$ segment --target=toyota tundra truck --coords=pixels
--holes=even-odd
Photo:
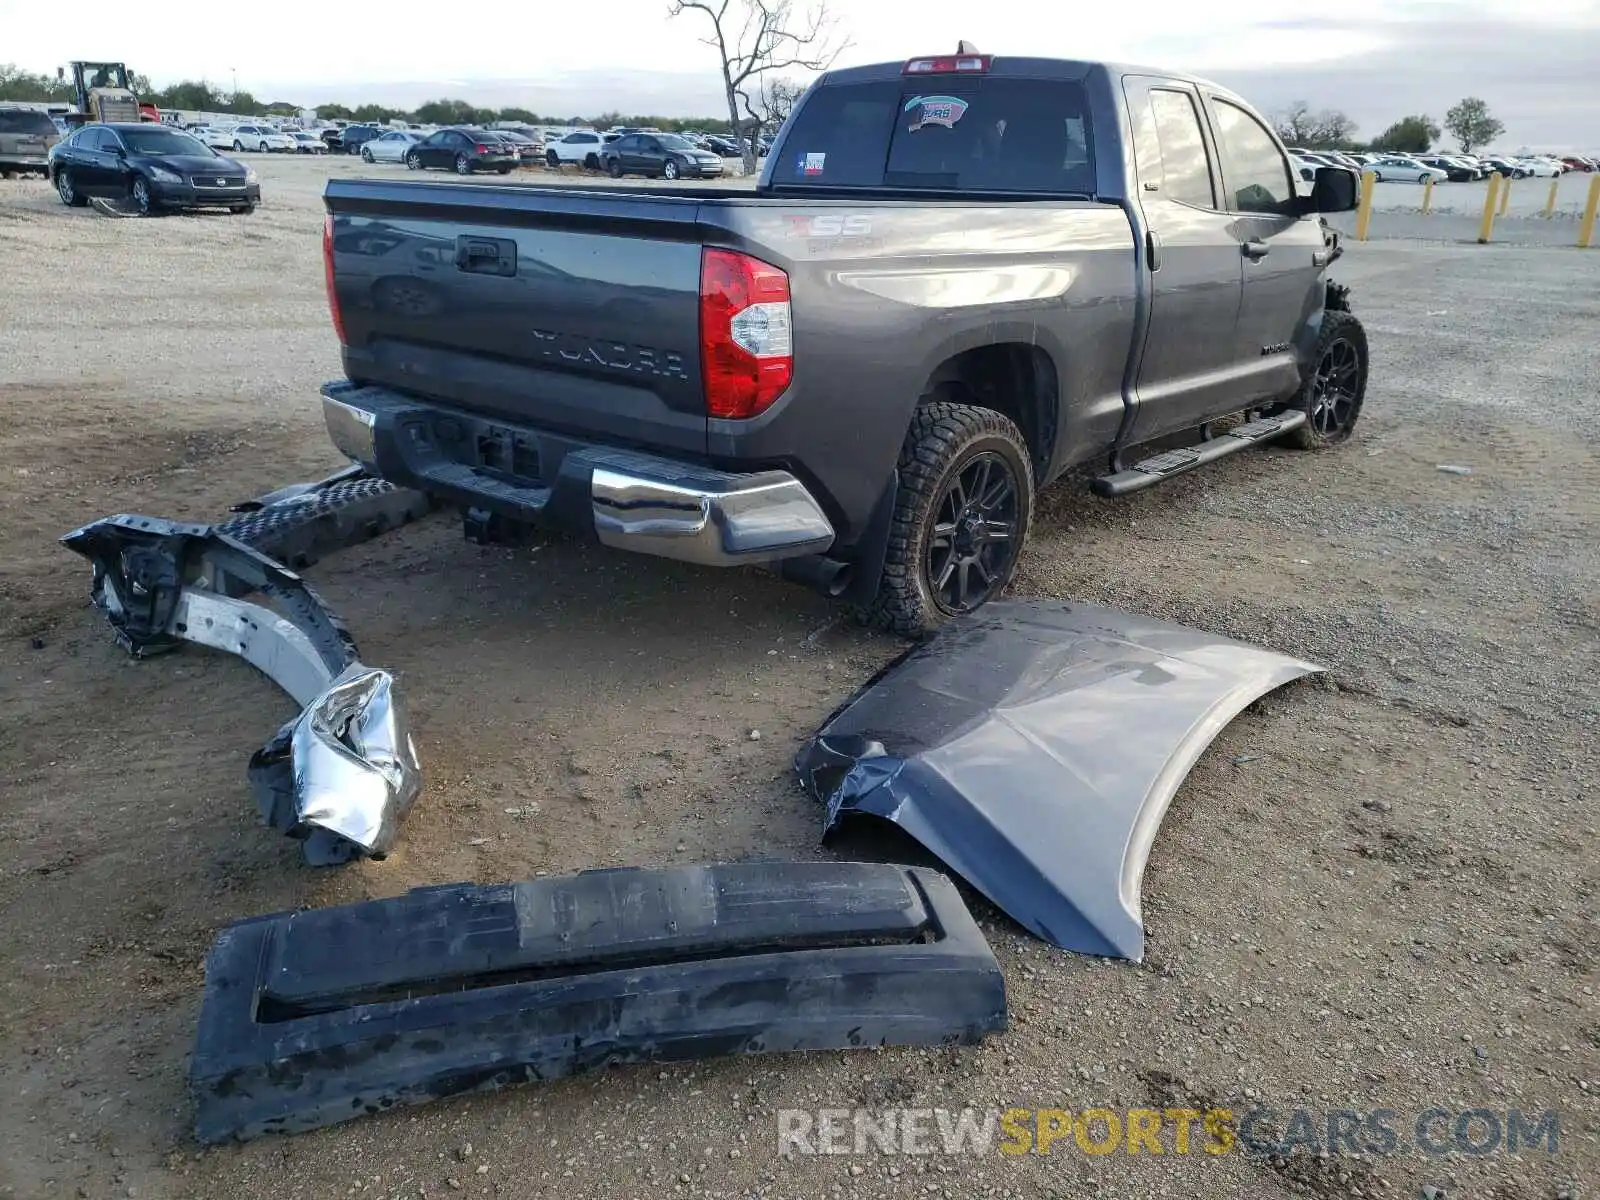
[[[1321,215],[1355,206],[1355,174],[1328,166],[1303,183],[1269,123],[1231,91],[1184,74],[1109,64],[980,54],[965,44],[956,53],[826,72],[808,89],[780,130],[755,189],[489,186],[339,178],[326,185],[324,244],[328,295],[346,377],[322,388],[326,424],[336,448],[381,476],[460,510],[469,538],[496,541],[537,525],[568,530],[610,546],[708,565],[761,564],[848,602],[883,626],[915,636],[980,605],[1008,584],[1029,528],[1037,488],[1073,469],[1104,496],[1124,495],[1271,439],[1317,451],[1347,439],[1361,411],[1368,367],[1367,337],[1327,270],[1341,248]]]

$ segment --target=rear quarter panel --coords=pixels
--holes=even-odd
[[[874,504],[896,463],[913,410],[941,363],[966,350],[1004,342],[1037,346],[1053,364],[1059,407],[1052,471],[1110,446],[1123,416],[1122,383],[1136,321],[1135,253],[1131,226],[1121,207],[1082,201],[992,204],[760,200],[706,207],[700,217],[709,244],[720,242],[778,265],[790,274],[795,344],[795,381],[774,406],[754,421],[710,421],[708,444],[714,460],[782,463],[814,478],[837,508],[844,542]]]

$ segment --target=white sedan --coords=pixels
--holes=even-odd
[[[370,163],[382,162],[403,163],[408,150],[422,139],[422,135],[411,131],[392,130],[361,144],[361,155],[363,160]]]
[[[228,147],[236,152],[248,150],[262,152],[276,151],[291,152],[298,148],[291,137],[269,126],[262,125],[240,124],[227,132],[232,136]]]
[[[326,143],[314,133],[302,130],[285,131],[293,142],[295,150],[300,153],[317,155],[326,154],[328,149]]]
[[[1393,181],[1423,183],[1431,178],[1435,183],[1447,181],[1448,172],[1427,165],[1413,158],[1397,155],[1380,157],[1368,163],[1365,170],[1373,173],[1377,182]]]
[[[231,150],[233,146],[233,136],[231,130],[212,127],[193,128],[190,133],[209,147],[216,150]]]
[[[1529,175],[1537,177],[1556,178],[1563,174],[1563,167],[1555,161],[1538,156],[1521,158],[1517,160],[1525,169]]]

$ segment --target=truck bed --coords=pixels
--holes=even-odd
[[[954,352],[1008,337],[1048,352],[1063,374],[1058,385],[1083,401],[1071,410],[1099,442],[1109,440],[1121,418],[1124,355],[1068,355],[1062,333],[1130,344],[1135,317],[1134,243],[1128,217],[1118,206],[1085,201],[965,202],[942,198],[789,198],[730,189],[500,186],[351,179],[328,183],[332,283],[342,318],[345,372],[356,385],[385,387],[462,413],[479,439],[484,421],[501,422],[514,450],[497,468],[534,483],[554,476],[568,442],[641,449],[727,470],[789,469],[811,487],[846,541],[859,531],[893,468],[911,411],[939,362]],[[751,255],[788,273],[793,308],[793,379],[774,406],[746,421],[708,417],[702,376],[700,292],[702,249],[717,246]],[[516,462],[515,443],[524,430],[541,443]]]

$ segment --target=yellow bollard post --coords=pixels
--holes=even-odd
[[[1481,244],[1489,244],[1501,186],[1506,182],[1499,172],[1490,174],[1477,242]]]
[[[1556,206],[1561,177],[1559,175],[1552,180],[1543,212],[1544,217],[1548,218],[1552,216]]]
[[[1361,190],[1355,229],[1355,236],[1357,241],[1365,242],[1368,237],[1376,178],[1375,173],[1366,170],[1361,177]]]
[[[1431,207],[1431,201],[1434,184],[1434,178],[1430,174],[1425,181],[1421,210],[1423,215],[1429,214]]]
[[[1509,176],[1501,176],[1500,198],[1497,216],[1505,216],[1507,212],[1512,181]]]
[[[1600,214],[1600,173],[1596,173],[1590,182],[1585,210],[1581,220],[1577,247],[1586,248],[1591,245],[1596,226],[1597,214]]]

